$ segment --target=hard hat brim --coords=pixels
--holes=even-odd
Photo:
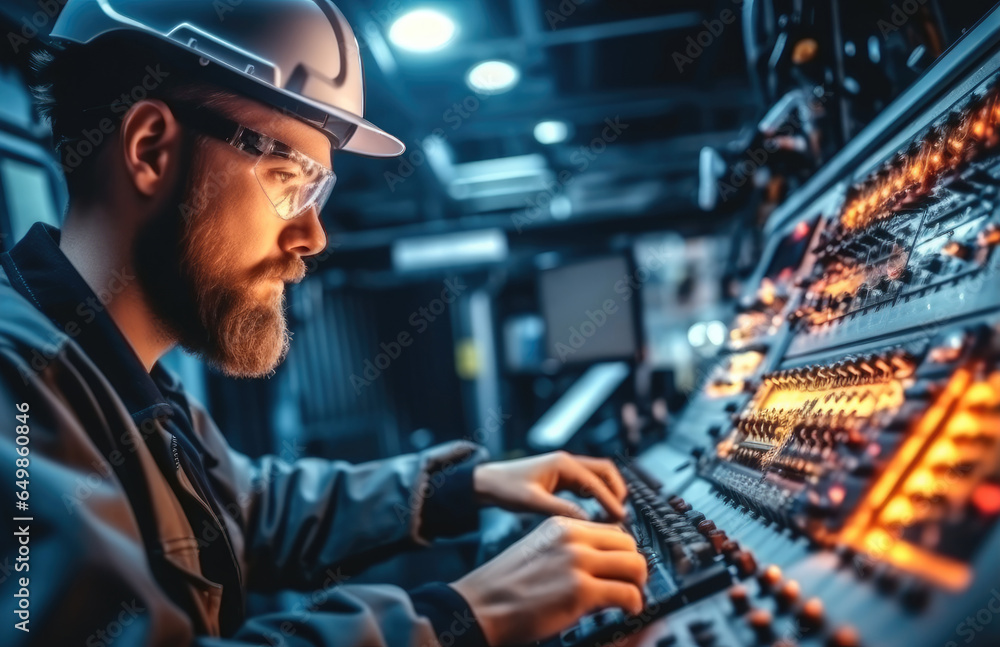
[[[325,132],[330,139],[334,149],[373,158],[388,158],[400,156],[407,150],[402,141],[357,114],[269,84],[256,78],[240,75],[229,65],[216,61],[214,66],[202,69],[220,84],[248,97],[262,102],[286,114],[297,118]],[[336,133],[344,131],[344,123],[354,127],[354,133],[342,142]],[[189,50],[193,55],[198,53]]]
[[[315,100],[288,92],[282,89],[264,86],[265,91],[276,91],[293,103],[302,105],[325,114],[330,121],[347,123],[356,126],[353,135],[336,149],[372,158],[391,158],[404,154],[406,147],[402,141],[360,116]],[[290,112],[296,113],[309,123],[327,132],[327,127],[321,126],[303,115],[292,106],[288,106]]]
[[[382,130],[364,119],[358,118],[356,122],[358,129],[341,150],[370,157],[381,158],[390,158],[402,155],[406,149],[405,145],[396,137]]]
[[[215,61],[212,68],[202,68],[221,85],[264,103],[291,116],[295,117],[325,132],[336,150],[373,158],[392,158],[403,154],[406,148],[402,141],[357,114],[272,85],[254,77],[239,74],[237,70],[224,62]],[[354,126],[354,133],[342,142],[336,134],[344,130],[344,123]],[[194,55],[200,54],[181,45],[183,49]]]
[[[402,155],[406,149],[402,141],[363,118],[363,102],[346,100],[341,107],[303,92],[292,91],[264,78],[263,69],[275,70],[274,78],[285,78],[292,73],[289,65],[281,75],[282,69],[269,64],[266,56],[248,54],[238,43],[231,43],[224,38],[199,28],[197,21],[176,23],[155,15],[146,18],[159,18],[161,23],[155,28],[117,10],[105,2],[95,3],[80,3],[70,11],[63,11],[48,37],[49,42],[58,46],[90,43],[96,39],[116,33],[141,34],[153,37],[152,41],[172,47],[163,54],[184,60],[208,80],[214,80],[222,87],[261,101],[322,130],[329,138],[334,149],[374,158],[387,158]],[[353,42],[353,33],[340,12],[331,4],[327,8]],[[347,107],[355,103],[362,108],[359,114]],[[350,100],[352,89],[344,88]],[[307,15],[306,20],[314,20],[313,16]],[[335,93],[328,98],[338,99]]]

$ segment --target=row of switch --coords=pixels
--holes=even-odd
[[[774,598],[774,607],[780,615],[794,612],[796,636],[812,636],[822,631],[826,623],[824,605],[819,598],[814,597],[801,602],[801,586],[795,579],[782,579],[782,572],[778,566],[772,564],[758,572],[756,580],[761,598],[769,596]],[[775,641],[774,614],[766,608],[754,606],[747,585],[735,585],[727,592],[734,613],[739,616],[745,616],[745,620],[761,644],[770,644]],[[860,638],[855,628],[845,625],[833,629],[827,636],[826,643],[827,647],[860,647]],[[797,644],[795,637],[784,637],[772,643],[775,647],[792,647]]]

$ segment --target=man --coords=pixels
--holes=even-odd
[[[529,642],[554,634],[591,610],[614,605],[639,613],[647,567],[630,537],[614,525],[590,522],[578,507],[553,494],[564,489],[595,497],[613,518],[622,518],[625,486],[611,462],[559,453],[517,461],[484,463],[481,448],[461,441],[399,458],[354,466],[327,460],[249,459],[230,449],[207,413],[158,361],[178,344],[232,376],[268,376],[288,351],[283,285],[303,280],[306,259],[323,251],[327,242],[319,213],[335,179],[331,167],[335,149],[385,157],[403,151],[398,141],[361,119],[363,90],[356,41],[341,13],[326,0],[249,0],[221,5],[210,0],[69,0],[53,31],[65,50],[38,60],[40,107],[51,123],[71,195],[63,230],[37,224],[0,262],[0,457],[13,527],[0,540],[3,558],[2,611],[4,645],[502,645]],[[430,584],[408,592],[392,586],[354,585],[341,573],[412,546],[474,529],[481,504],[557,515],[490,562],[450,584]],[[310,590],[309,607],[247,618],[243,602],[247,590]]]

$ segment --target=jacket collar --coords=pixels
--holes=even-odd
[[[33,225],[25,236],[7,253],[0,255],[0,261],[15,290],[42,312],[62,331],[77,342],[110,382],[137,424],[154,417],[174,415],[173,408],[157,385],[177,387],[176,382],[158,361],[148,374],[141,361],[102,303],[59,248],[60,230],[39,221]],[[123,276],[121,280],[131,280],[130,276]]]

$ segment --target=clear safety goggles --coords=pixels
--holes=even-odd
[[[323,208],[331,193],[337,178],[332,170],[282,142],[229,119],[214,111],[203,107],[171,102],[170,108],[180,122],[206,135],[222,140],[237,149],[258,158],[253,168],[255,175],[263,191],[273,206],[277,215],[284,220],[291,220],[305,213],[314,206],[319,210]]]

